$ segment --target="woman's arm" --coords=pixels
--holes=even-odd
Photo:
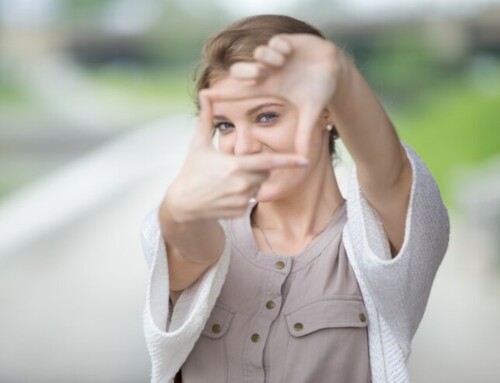
[[[404,144],[412,171],[412,181],[406,222],[404,243],[397,256],[392,259],[384,231],[380,224],[378,215],[370,205],[361,191],[356,171],[352,171],[347,194],[347,206],[349,218],[343,233],[346,249],[362,289],[367,291],[384,321],[388,324],[406,356],[409,352],[409,341],[413,336],[422,318],[436,273],[446,252],[449,240],[450,225],[447,210],[443,203],[437,184],[425,164],[408,144]]]
[[[225,239],[223,230],[216,220],[195,220],[188,222],[179,222],[172,215],[169,208],[169,201],[166,197],[162,203],[159,210],[159,220],[166,247],[168,266],[170,273],[170,297],[175,305],[181,291],[188,287],[193,283],[212,265],[218,260],[224,247]]]
[[[358,175],[362,192],[379,215],[392,248],[393,256],[401,249],[404,235],[404,225],[411,182],[411,169],[407,157],[394,128],[377,97],[355,66],[352,60],[330,41],[312,35],[302,34],[282,34],[274,36],[266,45],[258,47],[253,54],[257,63],[236,63],[231,67],[231,76],[245,80],[257,80],[258,86],[254,93],[277,93],[290,100],[299,110],[299,126],[296,142],[297,151],[306,154],[311,151],[310,140],[312,130],[316,128],[325,108],[330,112],[329,119],[336,127],[357,166]],[[251,95],[252,91],[246,90],[247,94]]]
[[[171,298],[174,304],[181,291],[189,287],[219,259],[222,254],[225,243],[224,231],[217,220],[240,216],[246,211],[249,199],[254,196],[259,187],[269,176],[272,169],[300,167],[305,165],[303,157],[292,154],[263,153],[237,156],[220,153],[214,149],[212,142],[213,118],[211,101],[200,92],[200,101],[202,108],[198,122],[198,129],[183,166],[175,180],[168,189],[159,209],[159,219],[161,230],[165,243],[168,264]]]
[[[395,129],[378,98],[349,57],[339,51],[338,60],[342,63],[339,66],[337,88],[328,106],[338,132],[356,164],[357,174],[361,191],[370,204],[377,212],[389,241],[392,255],[396,256],[402,245],[412,177],[411,166]]]

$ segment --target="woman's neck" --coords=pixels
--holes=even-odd
[[[257,223],[260,228],[267,232],[281,232],[285,238],[297,241],[303,241],[312,238],[324,229],[331,219],[333,214],[344,200],[339,190],[331,162],[326,160],[323,166],[318,166],[304,184],[299,185],[291,194],[279,200],[264,202],[259,202],[252,213],[252,221]]]

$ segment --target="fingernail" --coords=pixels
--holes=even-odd
[[[286,54],[288,54],[291,52],[291,48],[288,42],[280,38],[276,40],[276,45],[280,51]]]
[[[283,56],[279,53],[275,51],[273,52],[266,52],[266,59],[276,65],[278,65],[280,66],[284,64],[285,60]]]

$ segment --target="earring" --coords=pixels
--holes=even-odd
[[[326,126],[326,130],[329,131],[331,131],[333,128],[333,124],[327,124]]]

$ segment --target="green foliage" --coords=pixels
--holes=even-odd
[[[396,86],[406,85],[420,81],[428,77],[431,66],[435,61],[428,46],[420,33],[411,29],[406,30],[402,29],[399,33],[395,34],[394,33],[381,35],[370,47],[370,52],[365,63],[368,75],[372,74],[374,78],[381,82]]]
[[[28,98],[24,91],[18,86],[1,75],[0,71],[0,105],[11,104],[15,104],[24,102]]]
[[[358,66],[372,86],[381,97],[402,139],[416,149],[428,166],[438,183],[445,199],[451,205],[451,189],[455,170],[464,166],[476,166],[489,157],[500,153],[500,131],[498,123],[500,119],[500,63],[492,57],[470,57],[466,60],[450,64],[441,61],[440,56],[421,31],[409,26],[401,29],[398,33],[382,35],[372,44],[354,46],[355,58]]]
[[[65,0],[61,2],[61,6],[63,13],[68,14],[77,14],[81,12],[88,14],[95,14],[101,10],[112,2],[112,0]]]
[[[479,84],[469,77],[462,77],[430,89],[425,96],[414,108],[391,113],[392,119],[397,127],[402,140],[410,144],[422,157],[435,177],[445,198],[451,203],[450,188],[454,170],[461,166],[467,166],[476,165],[489,157],[500,153],[500,131],[498,122],[500,118],[500,64],[497,69],[488,80],[489,88],[484,88],[484,84]]]

